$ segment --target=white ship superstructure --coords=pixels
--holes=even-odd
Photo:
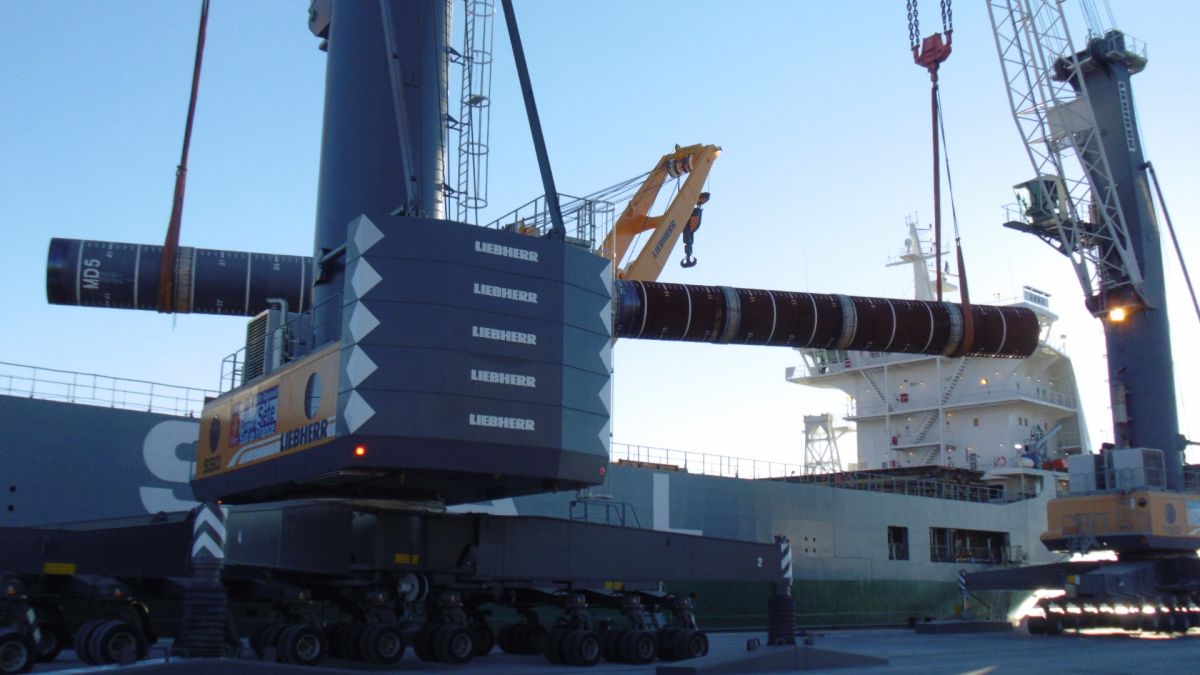
[[[943,466],[1004,473],[1017,468],[1050,468],[1065,470],[1065,456],[1078,453],[1088,445],[1079,409],[1077,388],[1069,356],[1050,343],[1055,315],[1050,309],[1049,295],[1026,285],[1015,304],[1035,311],[1042,329],[1037,351],[1027,359],[960,358],[824,349],[800,350],[804,363],[787,371],[788,381],[810,386],[840,389],[850,397],[845,419],[857,426],[858,470],[930,466]],[[892,265],[909,264],[913,267],[917,299],[930,299],[932,285],[926,261],[933,255],[921,242],[919,229],[910,221],[906,250]]]

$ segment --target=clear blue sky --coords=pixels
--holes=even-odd
[[[724,146],[710,179],[711,200],[695,247],[701,265],[687,271],[670,262],[665,281],[902,297],[913,292],[907,271],[882,265],[903,243],[905,214],[931,214],[927,75],[911,63],[903,2],[691,2],[517,0],[517,11],[560,191],[582,195],[644,171],[672,145],[702,142]],[[52,236],[160,244],[165,231],[186,106],[199,1],[5,2],[6,37],[0,44],[0,280],[0,360],[214,388],[222,357],[240,348],[245,328],[241,319],[49,306],[44,299],[45,251]],[[310,255],[320,136],[324,58],[306,27],[306,2],[214,0],[181,238],[185,245]],[[1094,442],[1110,436],[1101,327],[1082,310],[1081,292],[1065,259],[1033,239],[999,227],[1012,186],[1032,174],[1011,119],[984,2],[955,2],[955,52],[942,71],[943,97],[960,219],[974,299],[1015,296],[1023,283],[1049,291],[1076,366]],[[784,368],[801,360],[790,350],[623,341],[616,347],[615,441],[800,463],[803,445],[802,414],[845,410],[841,395],[814,393],[784,382]],[[1196,2],[1113,2],[1119,28],[1149,43],[1150,67],[1133,82],[1148,155],[1158,170],[1187,255],[1199,274],[1196,110],[1200,79],[1195,67]],[[497,215],[534,197],[540,188],[506,36],[497,22],[490,201]],[[1200,440],[1200,333],[1172,256],[1169,265],[1177,372],[1184,432]],[[922,33],[940,29],[936,2],[922,5]]]

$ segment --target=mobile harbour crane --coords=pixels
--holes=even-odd
[[[1014,115],[1037,177],[1017,186],[1021,217],[1004,225],[1037,236],[1071,259],[1090,311],[1102,321],[1107,344],[1114,441],[1103,446],[1100,453],[1069,457],[1070,493],[1048,504],[1048,530],[1041,539],[1050,550],[1076,554],[1112,551],[1117,561],[1079,561],[972,574],[966,580],[971,589],[1058,589],[1066,598],[1043,599],[1027,620],[1030,633],[1060,634],[1064,628],[1110,627],[1179,632],[1200,624],[1200,470],[1184,465],[1185,438],[1179,434],[1160,236],[1151,193],[1153,170],[1143,153],[1129,79],[1144,69],[1147,60],[1138,43],[1117,30],[1091,33],[1081,49],[1072,42],[1061,3],[994,0],[988,4]]]

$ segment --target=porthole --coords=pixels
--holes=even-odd
[[[221,426],[219,417],[215,416],[210,419],[208,441],[208,448],[210,452],[214,453],[218,452],[221,434]]]
[[[321,383],[319,374],[314,372],[310,376],[307,381],[304,398],[305,414],[309,420],[315,418],[320,408],[321,396]]]

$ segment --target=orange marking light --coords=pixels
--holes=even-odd
[[[355,446],[354,452],[355,456],[360,457],[365,456],[367,451],[366,447],[362,445]]]

